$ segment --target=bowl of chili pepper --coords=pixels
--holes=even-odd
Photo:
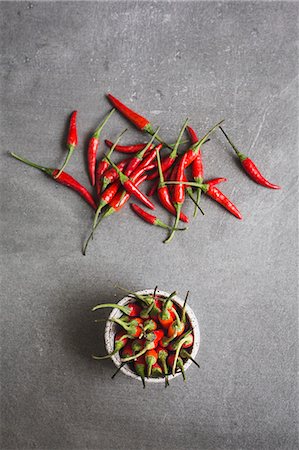
[[[169,293],[156,288],[133,292],[123,298],[116,304],[101,304],[94,307],[93,311],[108,307],[113,307],[107,321],[104,336],[107,355],[101,356],[92,355],[94,359],[102,359],[111,358],[117,368],[113,378],[120,371],[124,374],[134,379],[141,380],[145,387],[145,382],[154,383],[165,383],[165,388],[173,378],[180,376],[185,380],[185,373],[192,363],[199,367],[195,360],[200,344],[200,333],[198,321],[191,307],[187,303],[189,291],[183,301],[175,292]]]

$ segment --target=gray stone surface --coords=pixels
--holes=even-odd
[[[3,387],[1,409],[2,449],[142,449],[297,449],[296,404],[296,352],[297,330],[296,278],[297,216],[297,140],[297,57],[296,48],[298,8],[295,3],[132,2],[71,3],[51,2],[1,2],[1,149],[2,313],[2,370]],[[160,134],[173,141],[185,117],[201,132],[223,117],[236,143],[251,155],[269,178],[283,186],[282,191],[271,191],[256,185],[243,174],[220,134],[205,146],[204,157],[207,177],[226,176],[229,180],[222,190],[238,204],[245,221],[239,222],[207,198],[201,201],[207,215],[191,223],[189,232],[178,234],[169,247],[162,244],[164,233],[136,219],[128,208],[102,225],[86,258],[80,255],[81,245],[90,228],[92,213],[79,197],[33,170],[9,158],[6,152],[13,150],[35,161],[54,166],[62,163],[65,154],[64,141],[68,115],[75,108],[79,110],[80,145],[68,169],[88,186],[86,171],[86,145],[89,134],[110,107],[103,94],[110,90],[163,128]],[[114,368],[110,362],[99,363],[91,360],[91,352],[103,353],[102,327],[94,324],[90,308],[99,301],[121,299],[116,283],[136,290],[156,286],[166,290],[191,291],[190,304],[200,320],[202,343],[199,356],[202,369],[190,368],[186,385],[178,378],[166,392],[161,386],[149,386],[147,390],[123,376],[110,380]],[[105,130],[105,137],[114,137],[127,123],[116,114]],[[124,141],[140,140],[139,133],[131,128]],[[169,221],[164,211],[157,207],[159,215]],[[191,215],[193,208],[190,204],[186,210]]]

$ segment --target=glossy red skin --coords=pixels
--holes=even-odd
[[[160,201],[160,202],[165,209],[169,211],[172,215],[176,216],[176,210],[170,198],[170,195],[169,190],[167,186],[158,187],[157,193]],[[188,218],[185,214],[181,212],[180,215],[180,220],[186,223],[190,223]]]
[[[140,313],[142,309],[137,303],[130,303],[126,305],[126,306],[131,309],[129,317],[139,317]]]
[[[192,145],[199,141],[198,137],[195,131],[191,126],[187,126],[186,128],[189,134],[191,141]]]
[[[130,198],[130,194],[125,191],[119,191],[113,198],[109,204],[109,205],[114,211],[115,212],[120,210],[127,202]],[[138,186],[144,182],[147,178],[147,176],[143,175],[135,181],[135,185]]]
[[[254,163],[251,159],[247,157],[247,158],[241,161],[241,163],[244,169],[253,180],[257,183],[265,187],[273,189],[281,189],[281,187],[277,185],[271,183],[263,176]]]
[[[142,151],[137,153],[138,154],[131,158],[124,172],[126,174],[124,175],[130,176],[135,170],[138,166],[144,167],[149,164],[147,162],[144,164],[145,159],[143,154],[142,156]],[[147,154],[153,150],[154,146],[151,144],[146,153]],[[151,160],[149,159],[147,160],[151,162]]]
[[[120,180],[116,180],[107,187],[104,192],[102,192],[100,199],[100,203],[101,205],[105,205],[111,202],[111,201],[116,194],[118,190],[121,185],[119,181]]]
[[[59,169],[54,169],[52,172],[51,177],[58,183],[68,187],[80,194],[93,209],[96,210],[97,208],[96,204],[90,192],[70,175],[67,173],[63,171],[58,178],[54,177],[59,173]]]
[[[87,155],[88,153],[88,168],[91,185],[94,186],[95,184],[95,177],[96,157],[99,144],[99,139],[93,136],[89,141],[88,150]]]
[[[173,196],[173,202],[176,204],[183,204],[183,203],[185,199],[185,185],[181,184],[176,184],[178,185],[174,185]],[[179,162],[177,170],[176,178],[177,176],[177,181],[184,181],[184,172],[187,156],[185,153]]]
[[[214,186],[207,185],[208,187],[206,194],[220,204],[232,214],[239,219],[242,220],[242,216],[238,209],[237,208],[220,190]]]
[[[100,184],[100,180],[102,176],[109,167],[109,163],[105,159],[101,159],[103,160],[99,161],[98,165],[96,169],[96,177],[98,184]]]
[[[168,337],[172,337],[174,336],[178,337],[184,332],[185,326],[182,322],[181,324],[181,328],[179,329],[176,328],[176,325],[174,320],[171,325],[169,327],[167,333]]]
[[[202,181],[204,177],[204,170],[201,153],[200,150],[198,154],[192,163],[192,175],[195,181],[202,182]]]
[[[114,168],[108,167],[108,168],[103,174],[103,183],[111,183],[119,178],[119,176],[117,172]],[[129,160],[129,158],[127,158],[123,160],[116,164],[120,171],[123,171],[125,167]],[[101,180],[99,180],[99,184],[102,185]]]
[[[150,124],[150,122],[145,118],[126,106],[119,100],[115,97],[110,94],[106,94],[109,100],[115,108],[125,116],[129,121],[135,125],[138,129],[143,130],[147,127],[146,126]]]
[[[152,185],[149,189],[147,193],[147,195],[148,197],[152,196],[156,192],[160,182],[160,181],[159,177]],[[171,168],[168,169],[164,174],[163,172],[164,178],[165,179],[169,178],[168,177],[171,173]]]
[[[227,180],[227,178],[222,177],[218,177],[220,178],[216,178],[211,180],[206,181],[205,184],[210,184],[208,185],[213,186],[223,182],[226,182]]]
[[[135,204],[131,204],[130,206],[137,215],[147,222],[153,225],[155,225],[156,220],[156,216],[154,216],[145,211],[137,205]]]
[[[168,329],[169,327],[175,319],[175,317],[174,313],[170,310],[168,310],[169,316],[169,318],[168,319],[164,319],[160,316],[162,316],[162,314],[161,312],[158,316],[158,319],[160,323],[164,329]]]
[[[163,173],[165,172],[172,167],[177,157],[177,156],[174,158],[169,157],[171,156],[167,156],[162,159],[161,164],[162,171]],[[148,179],[151,180],[155,179],[155,178],[159,177],[159,172],[160,171],[156,170],[151,174],[149,175]]]
[[[119,342],[124,342],[124,346],[126,345],[128,341],[128,337],[122,337],[126,335],[126,331],[124,330],[120,330],[122,331],[117,332],[115,336],[115,344],[117,344]]]
[[[74,147],[77,146],[78,143],[77,130],[76,120],[77,116],[77,111],[73,111],[71,115],[70,122],[67,139],[67,145],[70,146]]]
[[[133,182],[130,179],[124,182],[123,181],[123,186],[128,193],[135,196],[138,199],[143,203],[149,208],[153,210],[155,209],[155,207],[153,203],[146,197],[146,195],[141,192]]]
[[[141,144],[127,145],[129,146],[120,145],[116,145],[114,149],[116,151],[123,153],[136,153],[144,149],[147,144],[145,143],[139,143]],[[105,140],[106,145],[110,148],[114,145],[113,142],[109,140]]]
[[[190,335],[192,338],[189,343],[187,342],[182,345],[182,348],[188,348],[192,347],[194,342],[194,338],[193,335]],[[173,349],[173,344],[171,341],[169,345],[167,348],[171,351],[175,351],[174,347]]]

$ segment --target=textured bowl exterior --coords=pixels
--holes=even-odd
[[[191,355],[194,360],[198,352],[200,344],[200,331],[197,319],[193,311],[188,304],[186,306],[186,314],[193,329],[194,341],[193,347]],[[104,336],[106,349],[109,354],[114,350],[114,340],[118,325],[108,320],[106,324]],[[125,364],[120,370],[121,372],[130,377],[140,381],[140,377]],[[109,316],[109,319],[118,318],[122,315],[122,312],[115,308]],[[163,383],[166,381],[162,378],[148,378],[145,380],[149,383]],[[118,353],[111,358],[117,368],[122,364]],[[137,294],[144,295],[154,294],[154,289],[148,289],[140,291],[136,291]],[[118,302],[119,305],[125,305],[131,301],[132,301],[132,297],[127,296]],[[182,307],[184,302],[181,298],[176,295],[172,299],[172,301]],[[160,295],[164,297],[168,297],[171,294],[157,289],[156,294]],[[189,368],[193,361],[189,360],[184,364],[185,371]],[[169,375],[169,380],[181,375],[179,372],[174,375]]]

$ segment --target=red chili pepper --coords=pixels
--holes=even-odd
[[[203,182],[204,174],[204,170],[201,151],[198,147],[198,152],[195,158],[192,163],[192,175],[195,182],[201,183]],[[198,137],[194,129],[190,127],[187,127],[187,129],[191,139],[191,143],[194,145],[195,144],[199,141]],[[200,188],[197,188],[196,196],[195,200],[198,205],[200,201],[201,191],[201,189]],[[193,216],[196,217],[198,212],[198,209],[195,204],[195,206]]]
[[[156,330],[157,328],[157,322],[152,319],[146,319],[143,324],[143,328],[144,334],[147,331],[151,332]]]
[[[159,127],[156,132],[148,143],[145,148],[139,151],[136,155],[132,157],[127,166],[124,172],[126,176],[130,176],[134,171],[141,163],[141,162],[144,158],[145,155],[148,150],[150,151],[154,149],[153,142],[159,130]]]
[[[118,211],[127,203],[130,198],[130,194],[128,193],[124,190],[122,190],[117,193],[112,199],[109,204],[109,208],[103,214],[98,222],[95,227],[90,234],[85,243],[82,250],[83,255],[86,255],[86,251],[89,243],[94,234],[95,230],[99,225],[102,219],[109,217],[109,216]],[[137,187],[145,181],[147,177],[146,175],[142,175],[140,178],[135,181],[135,186]]]
[[[281,187],[270,182],[262,175],[252,160],[242,153],[238,151],[238,150],[225,132],[222,127],[219,127],[222,132],[234,150],[238,157],[240,161],[242,166],[247,173],[250,177],[252,179],[257,183],[265,187],[273,189],[281,189]]]
[[[163,159],[161,163],[161,168],[163,173],[167,171],[173,164],[177,157],[177,154],[178,148],[181,142],[182,137],[188,122],[188,118],[184,124],[180,131],[178,138],[173,149],[169,155],[164,158]],[[159,176],[159,171],[158,169],[153,172],[153,173],[149,175],[148,180],[151,180]]]
[[[106,157],[108,161],[115,169],[118,173],[119,175],[119,179],[121,183],[125,189],[129,194],[133,195],[148,207],[151,209],[155,209],[155,207],[153,203],[139,190],[129,177],[128,177],[121,172],[119,170],[115,164],[107,157]]]
[[[144,356],[143,355],[139,357],[134,361],[134,367],[137,374],[138,375],[140,376],[143,384],[143,388],[145,388],[145,371],[146,365]]]
[[[176,215],[176,210],[170,198],[170,195],[169,190],[165,183],[161,166],[160,156],[158,152],[157,153],[157,159],[159,174],[160,179],[157,191],[158,197],[162,206],[170,212],[171,214]],[[188,217],[186,216],[182,213],[180,213],[180,217],[179,215],[180,220],[188,223],[189,221]]]
[[[92,358],[97,360],[101,360],[110,358],[117,353],[123,348],[124,348],[128,341],[128,334],[125,333],[127,332],[121,331],[115,334],[115,346],[113,352],[104,356],[98,356],[92,355]]]
[[[165,349],[161,347],[157,347],[156,350],[158,355],[158,359],[160,362],[162,366],[163,371],[165,378],[165,388],[169,385],[168,376],[168,370],[167,363],[168,351]]]
[[[115,146],[112,146],[107,155],[99,161],[96,171],[96,176],[97,182],[99,186],[102,186],[101,182],[101,178],[109,166],[109,162],[108,160],[111,156],[114,150]],[[126,128],[125,130],[123,130],[117,138],[115,144],[116,146],[122,136],[127,130]],[[97,189],[101,191],[102,187],[100,190],[99,188]]]
[[[141,308],[137,303],[133,302],[131,303],[126,304],[128,305],[122,305],[109,303],[96,305],[92,310],[93,311],[104,308],[109,307],[118,309],[128,316],[133,317],[139,317],[141,310]]]
[[[197,134],[194,129],[190,126],[187,126],[186,128],[189,134],[191,141],[191,143],[192,145],[198,142],[199,140]]]
[[[59,183],[70,188],[80,194],[93,209],[96,209],[96,205],[94,200],[92,196],[88,190],[71,176],[65,172],[62,172],[58,179],[56,176],[60,170],[58,169],[47,168],[36,164],[26,159],[19,156],[14,153],[11,153],[12,156],[18,160],[28,165],[38,169],[50,176],[53,179]]]
[[[107,122],[115,110],[116,109],[112,109],[108,115],[105,118],[101,124],[97,127],[92,136],[89,142],[88,149],[88,168],[91,184],[93,187],[95,184],[95,176],[96,158],[99,142],[100,135],[104,126]]]
[[[122,153],[136,153],[144,149],[147,144],[148,143],[139,143],[141,144],[127,145],[116,145],[114,150]],[[114,145],[113,142],[109,140],[105,140],[106,145],[110,148]]]
[[[54,178],[58,178],[64,170],[69,161],[74,150],[78,143],[77,132],[76,117],[77,119],[77,111],[73,111],[71,115],[69,129],[67,139],[67,144],[68,152],[65,160],[61,168],[54,177]]]
[[[111,167],[106,170],[97,184],[97,191],[99,198],[101,194],[101,191],[104,191],[107,187],[108,185],[112,183],[118,179],[118,174],[114,168]],[[130,158],[127,158],[122,160],[116,164],[120,171],[123,171],[127,164],[130,160]]]
[[[147,367],[147,376],[150,378],[153,365],[157,362],[158,356],[156,351],[154,350],[156,349],[149,349],[145,354],[145,360]]]
[[[202,184],[200,187],[205,194],[206,194],[220,204],[232,214],[239,219],[242,220],[242,216],[238,209],[237,208],[220,190],[214,186],[209,184]]]
[[[109,100],[116,109],[120,112],[132,123],[140,130],[149,132],[150,134],[154,134],[154,131],[152,126],[149,120],[138,114],[129,108],[109,93],[107,96]]]
[[[158,315],[158,319],[163,328],[169,329],[168,328],[175,318],[173,310],[173,303],[171,299],[176,295],[176,290],[169,295],[169,297],[164,301],[163,305],[162,310]]]
[[[204,136],[204,137],[197,142],[193,144],[190,148],[185,154],[186,154],[185,167],[186,168],[192,163],[198,154],[200,150],[200,148],[207,140],[211,134],[212,133],[225,121],[223,120],[219,122],[210,129]],[[190,126],[189,128],[189,134],[190,132]]]
[[[131,207],[136,214],[144,220],[149,223],[153,225],[172,230],[172,227],[166,224],[158,218],[139,207],[137,204],[131,203]],[[178,231],[186,230],[186,228],[177,228]]]
[[[127,323],[120,319],[116,318],[108,319],[109,321],[114,322],[118,324],[123,327],[130,336],[131,338],[133,337],[137,338],[143,334],[143,331],[141,326],[143,322],[144,321],[140,318],[136,317],[131,319],[129,319],[131,320]]]
[[[174,186],[173,197],[173,202],[176,209],[176,218],[173,229],[172,230],[169,236],[163,243],[167,243],[171,241],[173,237],[175,232],[175,228],[177,228],[180,217],[181,209],[185,199],[185,186],[182,184],[178,184]],[[188,157],[187,153],[185,153],[179,163],[177,171],[177,178],[179,182],[184,179],[184,170],[186,162],[187,157]]]
[[[172,364],[168,364],[171,366],[172,366],[172,372],[173,376],[175,374],[176,366],[178,365],[179,368],[181,368],[180,365],[182,364],[178,363],[179,359],[180,359],[179,354],[184,343],[187,341],[188,337],[192,332],[192,330],[188,330],[182,338],[178,340],[176,345],[175,348],[175,352],[176,350]]]
[[[148,171],[152,169],[155,165],[153,162],[156,157],[157,152],[161,152],[160,151],[162,147],[162,144],[158,144],[155,148],[148,153],[148,154],[141,162],[131,175],[131,179],[133,180],[137,178],[146,171]]]
[[[93,225],[94,229],[96,225],[98,220],[99,215],[104,207],[108,204],[109,204],[112,199],[116,194],[121,184],[120,183],[118,179],[111,184],[102,192],[98,206],[95,215]]]
[[[221,177],[213,179],[206,181],[205,185],[206,184],[209,184],[210,186],[214,186],[223,182],[226,182],[227,180],[227,178]]]
[[[147,196],[149,197],[153,196],[156,192],[158,188],[160,182],[160,178],[157,178],[152,184],[152,185],[147,192]],[[172,169],[171,167],[163,174],[164,178],[166,178],[167,179],[171,173]]]

